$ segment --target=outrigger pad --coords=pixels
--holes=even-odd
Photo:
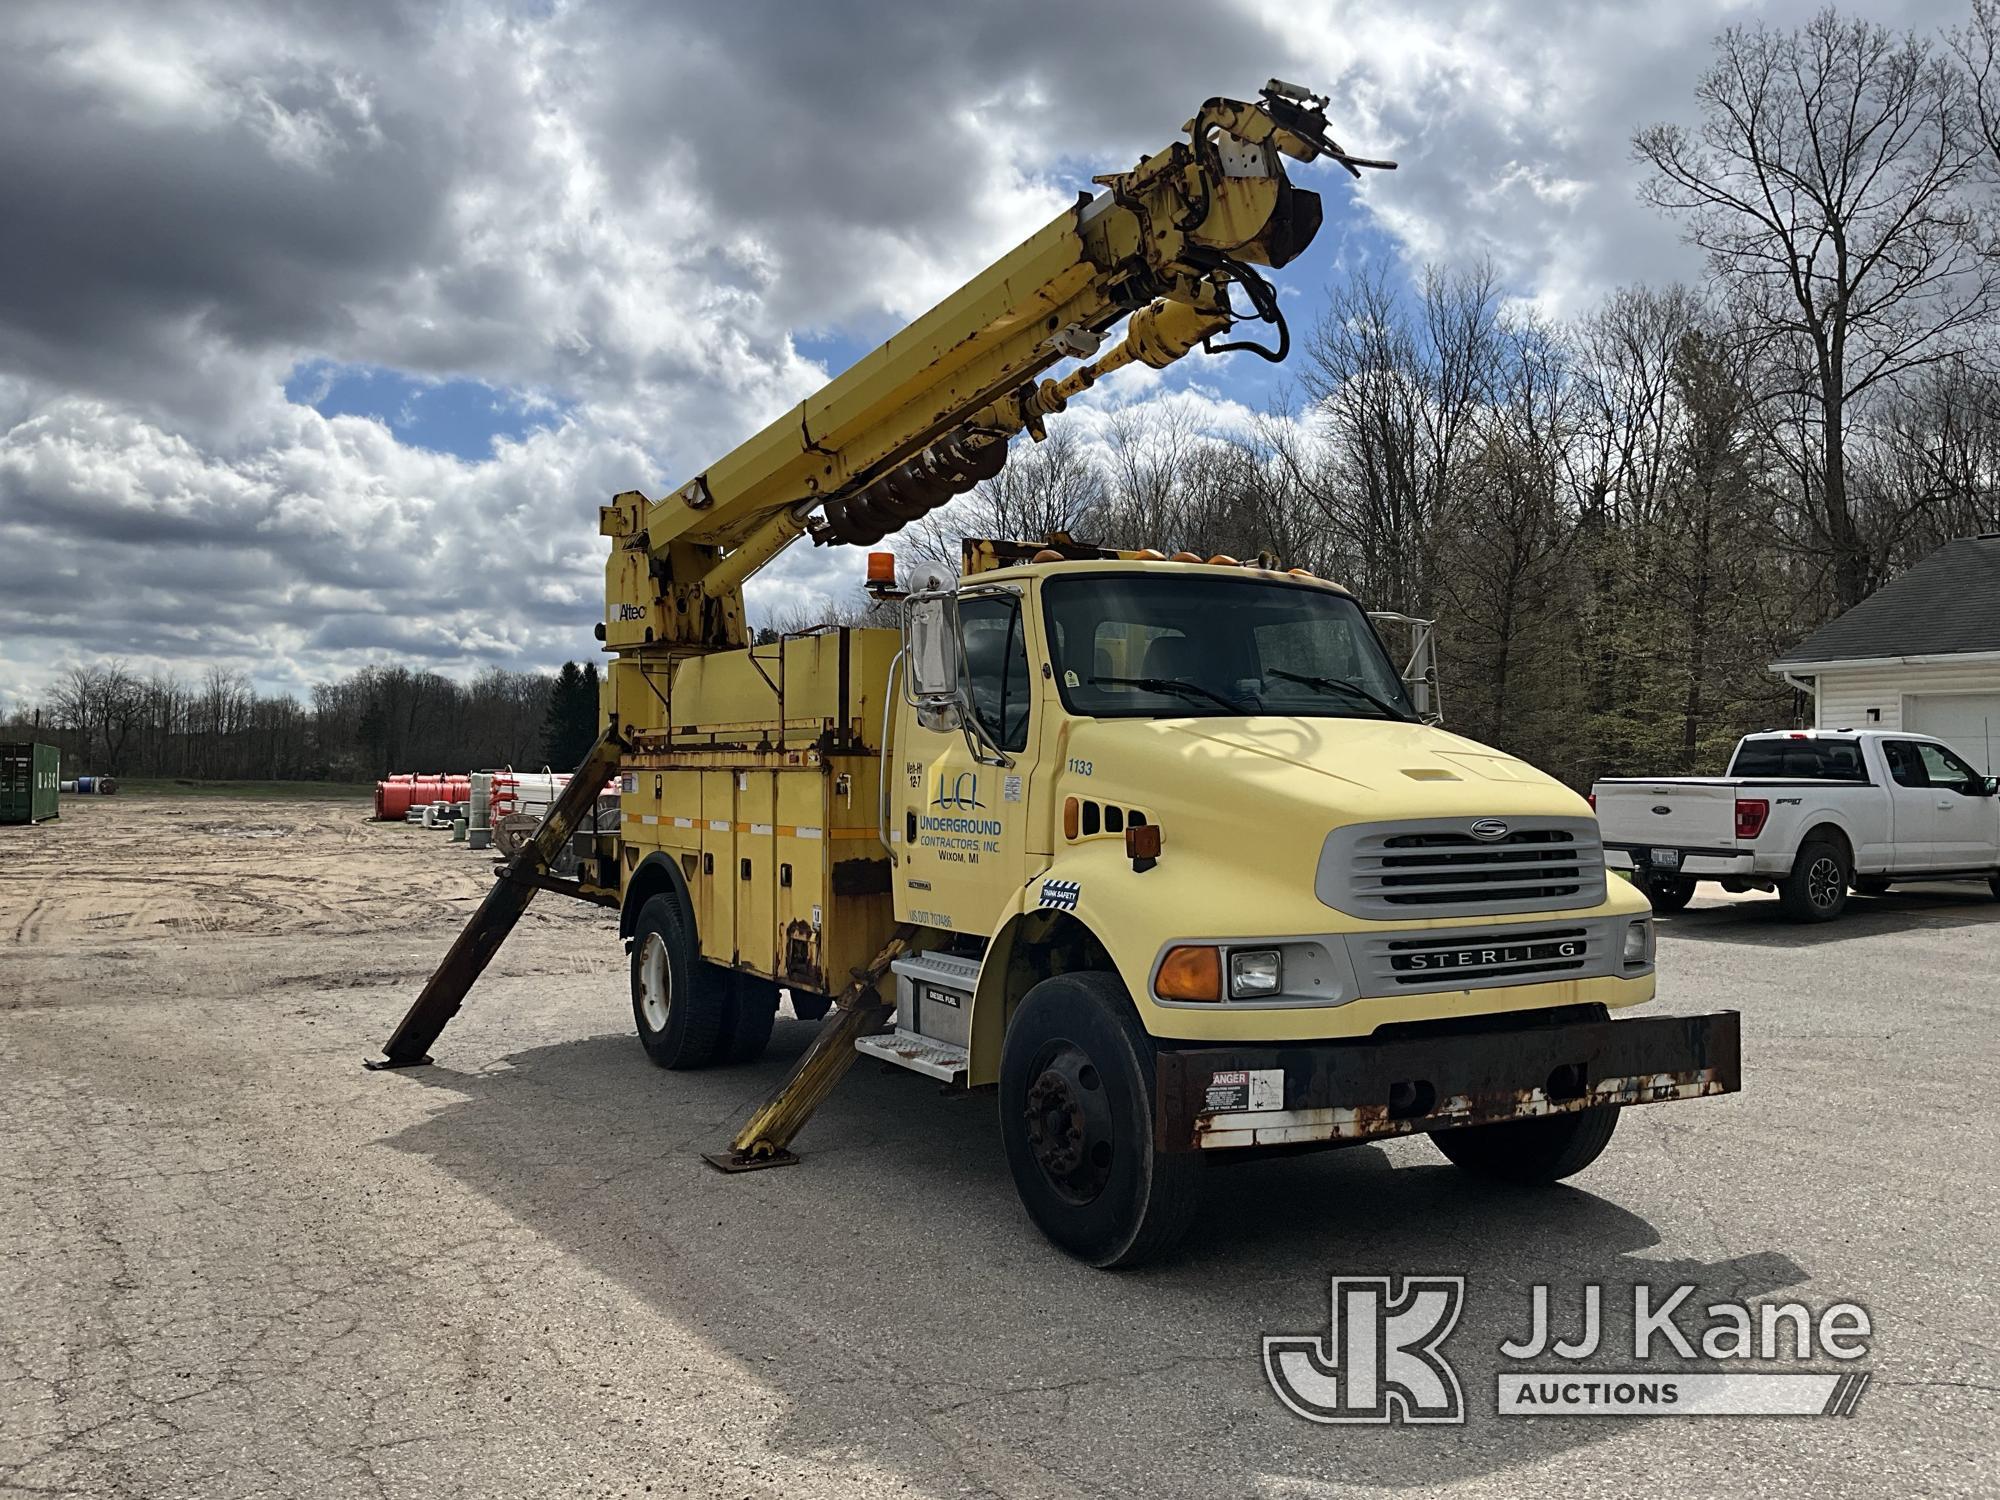
[[[749,1172],[799,1163],[800,1158],[788,1149],[764,1155],[740,1155],[729,1152],[704,1153],[702,1158],[719,1171],[730,1174]]]
[[[386,1057],[364,1061],[364,1069],[371,1071],[391,1070],[412,1067],[433,1065],[433,1058],[426,1054],[413,1058],[398,1059]]]

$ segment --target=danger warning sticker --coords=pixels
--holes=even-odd
[[[1205,1094],[1204,1113],[1271,1111],[1284,1109],[1284,1076],[1282,1070],[1220,1070],[1212,1073]]]

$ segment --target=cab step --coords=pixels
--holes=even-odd
[[[940,952],[918,952],[897,957],[890,966],[896,978],[896,1030],[862,1037],[854,1043],[859,1052],[952,1084],[962,1083],[969,1074],[969,1016],[980,969],[979,960]]]
[[[968,1074],[969,1055],[964,1046],[921,1036],[913,1032],[899,1029],[893,1032],[860,1037],[853,1043],[858,1053],[950,1083],[962,1083]]]

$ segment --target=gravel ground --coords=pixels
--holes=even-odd
[[[1787,927],[1768,898],[1699,902],[1662,925],[1663,1008],[1743,1010],[1747,1085],[1739,1097],[1631,1111],[1607,1155],[1573,1185],[1523,1197],[1475,1185],[1417,1141],[1215,1171],[1209,1213],[1174,1263],[1111,1277],[1050,1251],[1020,1214],[1000,1157],[989,1095],[941,1097],[933,1083],[871,1064],[856,1069],[802,1138],[803,1167],[725,1178],[700,1162],[781,1076],[812,1030],[785,1016],[762,1064],[687,1076],[652,1069],[631,1035],[622,953],[606,914],[548,897],[539,902],[422,1071],[362,1072],[485,885],[483,859],[435,834],[365,823],[363,803],[71,799],[60,825],[0,829],[0,1496],[1007,1495],[1633,1494],[1989,1495],[2000,1491],[2000,1222],[1995,1125],[1978,1101],[2000,1093],[2000,906],[1980,889],[1940,887],[1863,902],[1831,929]],[[1628,1313],[1633,1283],[1698,1285],[1691,1308],[1729,1297],[1863,1302],[1875,1319],[1868,1393],[1852,1418],[1499,1419],[1492,1409],[1500,1340],[1526,1331],[1529,1286],[1548,1282],[1565,1326],[1587,1282]],[[1261,1374],[1260,1337],[1327,1331],[1329,1275],[1463,1274],[1468,1304],[1448,1346],[1471,1413],[1463,1427],[1318,1427],[1283,1411]],[[1629,1316],[1607,1312],[1607,1345],[1629,1341]]]

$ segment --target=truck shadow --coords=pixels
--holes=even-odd
[[[1806,948],[1906,931],[2000,924],[2000,904],[1983,884],[1937,882],[1893,888],[1882,896],[1852,895],[1844,912],[1830,923],[1796,924],[1785,917],[1776,896],[1755,895],[1717,900],[1698,895],[1694,904],[1678,913],[1656,917],[1662,933],[1699,942],[1735,943],[1778,948]]]
[[[725,1177],[701,1161],[781,1078],[813,1030],[786,1018],[761,1064],[700,1074],[654,1070],[628,1035],[530,1049],[479,1075],[435,1067],[400,1075],[449,1096],[449,1103],[389,1142],[424,1158],[740,1365],[745,1380],[783,1399],[766,1440],[797,1458],[858,1458],[908,1474],[915,1485],[1034,1492],[1197,1493],[1252,1493],[1293,1479],[1423,1489],[1589,1446],[1624,1426],[1586,1419],[1503,1422],[1492,1414],[1500,1342],[1527,1333],[1531,1284],[1549,1283],[1558,1336],[1574,1329],[1583,1285],[1605,1284],[1608,1368],[1630,1368],[1629,1331],[1618,1332],[1614,1302],[1629,1316],[1632,1283],[1700,1285],[1693,1303],[1765,1294],[1807,1278],[1795,1262],[1769,1250],[1716,1259],[1654,1257],[1662,1237],[1644,1218],[1579,1187],[1524,1194],[1489,1188],[1430,1158],[1425,1141],[1214,1168],[1206,1213],[1175,1260],[1122,1275],[1090,1271],[1049,1248],[1021,1213],[1001,1155],[991,1091],[939,1099],[936,1084],[882,1066],[860,1065],[803,1134],[803,1166]],[[1465,1275],[1466,1308],[1447,1348],[1465,1391],[1471,1427],[1322,1427],[1283,1411],[1261,1373],[1262,1335],[1328,1333],[1330,1275]],[[1615,1180],[1616,1142],[1598,1178]],[[1649,1143],[1628,1123],[1633,1152]]]

